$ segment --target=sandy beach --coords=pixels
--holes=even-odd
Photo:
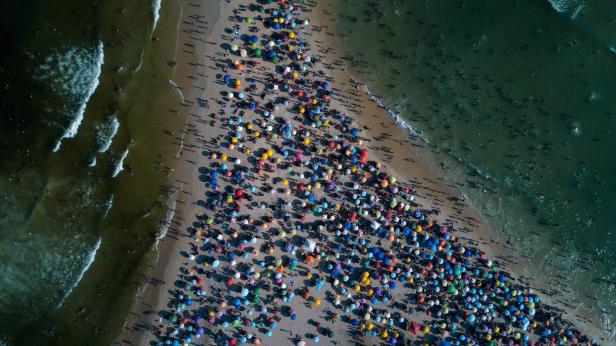
[[[458,190],[436,175],[434,167],[420,160],[412,148],[426,145],[403,129],[367,92],[367,88],[351,76],[346,59],[331,46],[331,23],[327,20],[328,5],[309,1],[291,2],[297,27],[275,29],[256,18],[278,18],[270,12],[278,7],[263,1],[264,12],[242,1],[198,3],[180,0],[182,12],[179,24],[175,82],[183,98],[178,108],[189,117],[184,132],[175,133],[179,146],[174,176],[176,192],[168,229],[157,245],[157,259],[152,263],[115,345],[188,344],[207,345],[245,343],[272,345],[312,344],[339,345],[362,344],[439,344],[439,340],[457,339],[463,344],[550,342],[592,343],[583,335],[602,335],[584,311],[578,311],[547,290],[541,293],[541,280],[520,277],[525,263],[515,260],[511,250]],[[463,307],[458,297],[470,286],[485,290],[485,306],[489,291],[502,286],[495,296],[507,295],[510,289],[522,298],[518,322],[500,315],[507,309],[482,306]],[[304,58],[279,62],[255,56],[256,48],[250,48],[251,36],[258,36],[254,46],[290,56],[302,49]],[[468,272],[437,276],[437,267],[460,271],[455,263],[463,263]],[[537,310],[536,319],[520,329],[524,309]],[[304,112],[330,116],[311,124]],[[274,32],[285,33],[278,43],[266,48]],[[484,315],[486,328],[470,326]],[[442,287],[442,291],[418,283],[425,281]],[[557,325],[557,334],[540,334]],[[534,287],[534,293],[521,285]]]

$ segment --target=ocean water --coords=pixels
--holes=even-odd
[[[0,60],[0,257],[0,344],[108,344],[122,326],[143,269],[148,262],[165,218],[172,188],[169,181],[170,159],[175,153],[174,137],[161,135],[184,124],[182,116],[159,111],[179,101],[175,89],[168,84],[175,71],[169,64],[175,55],[179,8],[177,2],[145,1],[7,0],[0,3],[1,52]]]
[[[613,323],[616,312],[616,198],[616,135],[616,3],[612,1],[570,0],[438,1],[421,0],[366,1],[338,0],[326,11],[333,20],[337,46],[352,64],[355,76],[426,143],[418,152],[437,171],[458,187],[489,220],[504,243],[515,250],[522,275],[535,278],[573,308],[583,306],[590,310],[596,325],[612,338],[616,332]]]

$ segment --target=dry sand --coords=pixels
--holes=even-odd
[[[175,177],[176,192],[174,212],[167,234],[158,244],[158,258],[152,266],[130,312],[124,328],[114,344],[148,345],[157,338],[155,331],[161,326],[158,311],[167,310],[171,292],[176,289],[175,283],[182,271],[189,270],[196,265],[186,257],[197,243],[187,235],[197,216],[205,213],[199,202],[205,194],[205,187],[200,177],[199,167],[209,167],[210,159],[205,153],[222,150],[212,139],[224,137],[228,131],[214,115],[223,110],[230,111],[226,104],[219,104],[222,92],[228,90],[226,86],[216,83],[216,74],[221,73],[220,65],[229,57],[220,46],[230,38],[224,30],[232,24],[228,21],[237,5],[237,1],[227,2],[208,1],[207,5],[191,0],[178,2],[182,9],[182,16],[178,21],[177,83],[184,99],[180,109],[188,115],[185,133],[176,134],[181,143]],[[310,53],[321,58],[320,68],[331,82],[336,95],[330,106],[355,117],[364,129],[362,134],[371,153],[370,159],[383,162],[388,172],[400,180],[411,183],[415,191],[416,201],[423,209],[438,210],[438,214],[430,217],[442,224],[453,225],[459,237],[483,250],[501,266],[514,271],[516,266],[521,264],[513,260],[512,252],[489,227],[478,213],[456,188],[440,178],[431,167],[418,159],[412,147],[423,145],[421,141],[413,138],[391,118],[384,109],[366,95],[363,86],[354,81],[343,60],[332,50],[329,24],[323,15],[325,5],[321,5],[309,15],[311,23],[302,37],[313,46]],[[316,329],[308,323],[310,319],[319,320],[322,326],[331,328],[336,336],[332,339],[322,338],[321,344],[373,344],[375,339],[355,339],[347,332],[348,324],[341,322],[334,324],[323,320],[326,309],[334,310],[331,299],[324,299],[320,306],[314,307],[297,298],[292,302],[298,317],[295,321],[285,318],[274,335],[263,343],[269,345],[290,345],[295,334],[314,333]],[[264,63],[257,69],[256,78],[262,77],[273,65]],[[258,199],[268,204],[283,195],[278,194],[271,196],[266,195]],[[584,323],[572,311],[565,309],[578,326]],[[204,338],[193,341],[198,344],[213,344],[212,339]],[[426,315],[409,315],[411,319],[421,322]],[[319,268],[304,268],[300,266],[299,273],[310,270],[318,274]],[[295,288],[303,286],[301,277],[295,277]],[[256,220],[264,212],[256,209],[252,212]],[[395,296],[395,301],[404,302],[405,296]],[[274,255],[282,254],[277,246]],[[229,156],[238,156],[235,150]],[[319,294],[311,288],[313,294]]]

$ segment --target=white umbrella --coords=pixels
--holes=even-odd
[[[313,240],[307,239],[304,243],[304,249],[306,249],[310,251],[310,252],[314,251],[316,244],[317,243]]]

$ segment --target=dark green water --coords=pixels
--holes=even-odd
[[[616,309],[616,238],[614,216],[616,212],[616,135],[616,3],[612,1],[519,0],[515,1],[366,1],[338,0],[331,14],[338,34],[337,43],[355,63],[355,74],[387,105],[411,126],[429,145],[419,153],[467,195],[518,253],[526,267],[522,274],[538,278],[576,307],[582,302],[592,309],[600,328],[614,334],[613,320]]]
[[[122,325],[139,280],[136,275],[147,261],[162,225],[169,196],[169,161],[177,145],[175,137],[163,135],[166,129],[176,129],[184,120],[167,106],[177,101],[176,91],[168,81],[173,79],[173,67],[167,63],[174,58],[179,6],[173,2],[162,4],[150,1],[48,0],[7,0],[0,3],[1,52],[0,57],[0,111],[0,344],[108,344]]]

